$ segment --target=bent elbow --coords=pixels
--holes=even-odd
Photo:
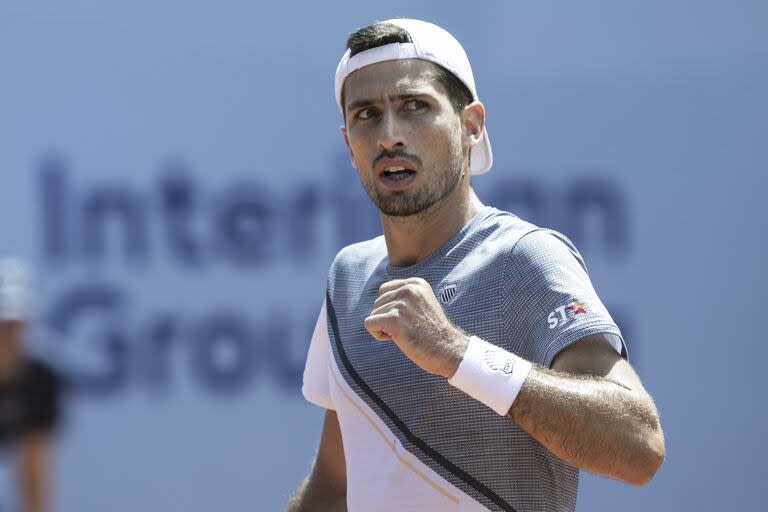
[[[666,452],[663,434],[659,429],[650,438],[637,457],[632,469],[624,480],[631,485],[639,487],[648,484],[653,478],[664,461]]]

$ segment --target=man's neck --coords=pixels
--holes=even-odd
[[[409,266],[417,263],[433,253],[460,231],[469,221],[475,217],[483,205],[472,189],[467,183],[465,191],[460,187],[448,196],[420,214],[406,217],[393,217],[381,215],[382,225],[388,253],[390,264],[397,267]]]

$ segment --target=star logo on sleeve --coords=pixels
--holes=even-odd
[[[586,314],[586,304],[580,302],[574,299],[570,305],[565,308],[572,312],[574,316],[580,314]]]

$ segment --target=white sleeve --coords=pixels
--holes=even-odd
[[[329,387],[329,360],[330,342],[327,327],[327,320],[326,305],[324,301],[311,340],[303,376],[302,394],[311,403],[327,409],[335,410]]]

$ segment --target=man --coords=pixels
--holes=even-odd
[[[640,485],[649,481],[664,459],[664,441],[655,406],[627,361],[622,335],[595,293],[578,252],[565,237],[480,203],[471,186],[470,175],[488,172],[492,163],[491,147],[468,59],[459,43],[443,29],[421,21],[400,19],[371,25],[352,34],[336,74],[336,98],[344,118],[343,135],[364,188],[380,210],[384,236],[343,248],[330,268],[326,298],[312,338],[304,376],[303,393],[308,400],[327,409],[314,468],[289,503],[288,511],[363,511],[574,510],[579,468]]]
[[[58,422],[59,412],[59,382],[52,370],[41,362],[26,356],[22,340],[29,313],[29,283],[25,266],[17,260],[0,260],[0,451],[8,453],[9,468],[13,474],[8,486],[9,496],[0,496],[0,510],[10,510],[24,512],[44,512],[50,509],[49,477],[51,469],[51,444],[53,432]]]

